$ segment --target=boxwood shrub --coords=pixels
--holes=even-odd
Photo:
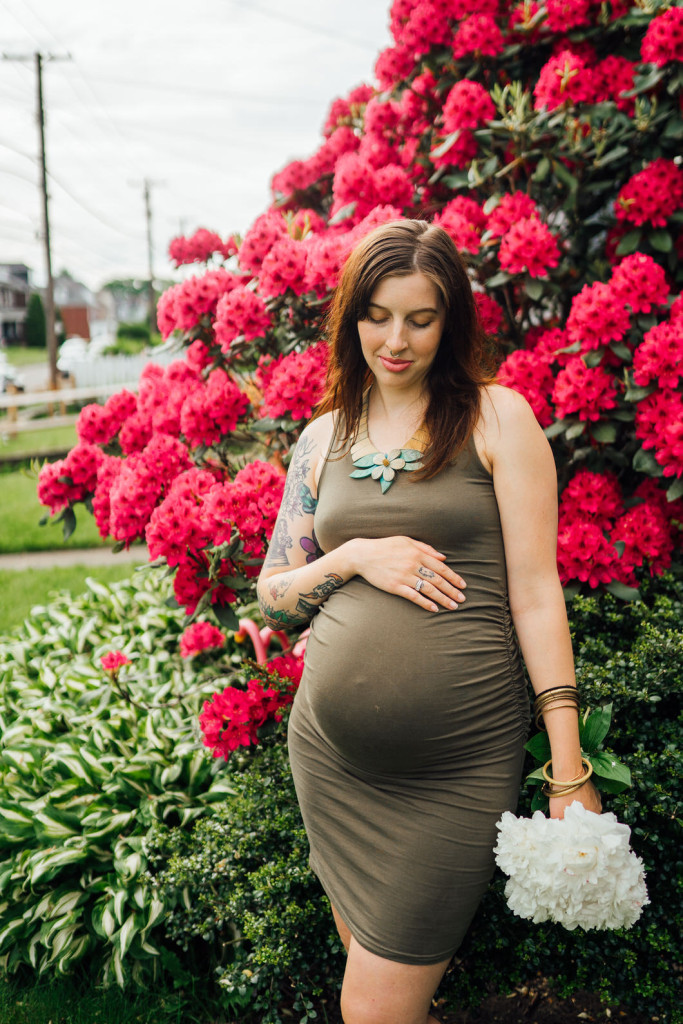
[[[492,990],[504,991],[541,973],[562,996],[585,988],[644,1015],[673,1023],[680,1021],[683,864],[680,809],[683,798],[681,695],[683,688],[683,587],[670,577],[643,584],[643,601],[625,604],[608,594],[573,599],[570,614],[579,681],[585,705],[614,704],[613,725],[605,745],[631,767],[635,785],[623,794],[605,797],[604,806],[632,828],[632,846],[645,861],[651,903],[633,929],[608,932],[565,931],[560,926],[534,925],[511,915],[504,901],[504,876],[497,874],[439,994],[448,1008],[477,1004]],[[188,949],[199,940],[204,942],[227,995],[238,1001],[260,1022],[280,1022],[282,1006],[293,1004],[305,1021],[318,997],[334,998],[343,968],[343,954],[318,883],[307,867],[307,845],[290,780],[283,743],[275,736],[238,770],[231,769],[235,797],[190,827],[156,826],[146,845],[157,896],[175,908],[163,921],[168,936]],[[531,791],[523,789],[518,814],[529,814]]]

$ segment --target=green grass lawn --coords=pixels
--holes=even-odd
[[[66,451],[77,443],[77,438],[75,426],[66,426],[20,433],[10,440],[6,435],[7,425],[4,419],[0,419],[0,461],[3,456],[24,453],[31,457],[41,458],[41,454],[57,449],[62,449]]]
[[[161,990],[157,992],[128,989],[123,992],[115,987],[105,990],[97,989],[86,981],[68,978],[59,981],[21,982],[14,979],[0,981],[0,1024],[208,1024],[216,1018],[207,1014],[201,994],[179,993]]]
[[[99,536],[93,517],[82,505],[77,508],[77,527],[67,543],[63,541],[61,524],[49,523],[41,528],[39,521],[47,510],[38,502],[36,491],[36,480],[20,471],[0,475],[0,554],[69,548],[101,547],[105,545]]]
[[[67,590],[75,596],[84,591],[86,578],[90,576],[104,583],[109,583],[128,578],[135,572],[135,563],[123,561],[120,565],[108,566],[64,566],[41,569],[6,570],[0,569],[0,636],[6,635],[16,627],[22,624],[33,606],[48,604],[52,591]]]
[[[33,365],[39,363],[47,363],[48,359],[48,354],[46,349],[38,348],[31,348],[20,346],[9,346],[2,349],[7,356],[8,362],[15,366]]]

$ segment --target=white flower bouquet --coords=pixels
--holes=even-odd
[[[649,903],[642,861],[629,847],[630,830],[627,825],[619,823],[612,812],[596,814],[575,800],[566,810],[562,819],[547,819],[541,810],[535,811],[531,818],[520,818],[506,811],[498,823],[499,835],[495,851],[497,864],[509,877],[504,891],[512,913],[539,923],[549,920],[568,928],[599,929],[630,928],[640,916],[645,905]]]
[[[643,907],[649,903],[642,861],[629,847],[630,830],[627,825],[619,823],[613,813],[595,814],[576,800],[566,808],[562,819],[547,818],[543,812],[548,808],[548,800],[541,791],[543,780],[542,767],[528,775],[527,781],[538,787],[531,804],[532,818],[519,818],[506,811],[497,824],[499,835],[495,851],[497,865],[509,876],[505,889],[508,905],[515,914],[538,923],[550,920],[567,928],[599,929],[630,928],[641,915]],[[617,793],[631,785],[630,770],[609,753],[599,749],[610,727],[612,708],[611,703],[592,712],[588,711],[579,720],[582,755],[593,767],[593,782],[604,792]],[[542,765],[551,757],[547,733],[539,732],[525,746]]]

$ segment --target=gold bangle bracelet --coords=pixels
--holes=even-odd
[[[547,710],[553,710],[563,708],[574,708],[578,713],[580,710],[578,703],[571,701],[567,703],[552,703],[549,707],[545,706],[541,708],[535,709],[535,716],[534,720],[537,728],[543,730],[547,730],[543,717]]]
[[[593,767],[590,761],[582,755],[581,759],[582,763],[586,768],[585,774],[577,779],[565,781],[556,780],[549,775],[548,768],[552,763],[552,758],[545,763],[542,769],[543,777],[547,785],[552,786],[569,787],[573,787],[577,788],[585,783],[590,778],[593,773]],[[553,794],[557,796],[562,794]]]
[[[576,791],[584,785],[588,781],[588,777],[584,777],[575,784],[561,789],[555,790],[546,783],[542,788],[542,793],[548,797],[558,797],[567,795]]]

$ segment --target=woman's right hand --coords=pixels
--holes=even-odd
[[[456,610],[465,599],[463,591],[466,586],[465,581],[444,563],[446,556],[427,544],[405,536],[396,536],[387,538],[373,539],[358,538],[348,542],[354,571],[377,588],[404,598],[428,610],[435,612],[441,607],[450,610]],[[422,584],[419,590],[415,587],[421,580]]]

